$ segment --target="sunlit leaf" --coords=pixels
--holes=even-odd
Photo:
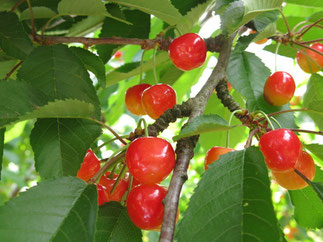
[[[1,179],[1,174],[2,166],[3,156],[4,142],[5,128],[1,128],[0,131],[0,181]]]

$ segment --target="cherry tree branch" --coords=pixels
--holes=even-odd
[[[164,214],[160,236],[159,242],[173,241],[179,199],[182,187],[187,179],[187,171],[189,163],[194,154],[194,148],[198,140],[199,136],[194,136],[178,140],[176,151],[177,159],[170,184],[168,190],[168,192],[164,200]],[[198,94],[194,98],[190,100],[192,109],[187,123],[191,122],[192,119],[204,113],[207,102],[218,83],[225,78],[225,72],[231,52],[232,42],[235,34],[227,39],[225,39],[222,35],[221,40],[220,52],[218,62],[207,81]]]

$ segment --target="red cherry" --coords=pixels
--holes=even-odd
[[[142,137],[136,139],[132,141],[128,148],[126,155],[126,161],[130,174],[142,184],[151,184],[158,183],[165,179],[170,173],[173,169],[175,165],[175,153],[170,143],[163,139],[155,137]]]
[[[145,90],[144,91],[142,95],[142,104],[143,108],[148,115],[153,119],[156,119],[160,117],[165,111],[172,108],[176,103],[176,93],[172,87],[166,84],[158,84],[150,87]]]
[[[146,84],[141,84],[130,87],[126,92],[125,99],[125,103],[127,108],[132,114],[140,116],[141,115],[145,115],[146,113],[143,108],[141,100],[143,91],[148,88],[152,85]]]
[[[106,189],[108,193],[107,201],[121,201],[122,198],[128,188],[128,181],[124,179],[121,179],[117,185],[113,193],[111,195],[111,191],[117,179],[118,175],[114,174],[114,178],[109,178],[110,172],[108,172],[103,175],[102,175],[100,179],[99,184],[103,185]]]
[[[176,67],[182,70],[186,71],[194,69],[201,66],[204,62],[206,58],[207,49],[204,40],[198,35],[194,33],[187,33],[177,38],[172,41],[169,47],[169,54],[170,58]]]
[[[291,171],[283,172],[284,173],[272,172],[272,173],[277,183],[281,186],[289,190],[293,190],[305,188],[305,187],[309,185],[296,173],[295,174],[294,170],[289,170]],[[314,180],[313,179],[315,175],[315,166],[314,162],[312,158],[307,152],[303,151],[302,151],[298,160],[296,163],[295,168],[299,171],[310,180]]]
[[[265,157],[265,161],[269,169],[270,169],[276,172],[284,172],[293,169],[300,154],[302,146],[300,141],[295,133],[288,129],[276,129],[265,134],[261,136],[259,143],[260,149]]]
[[[122,52],[121,51],[117,51],[114,56],[115,59],[120,59],[122,56]]]
[[[264,88],[264,97],[266,101],[270,104],[274,106],[281,106],[288,103],[290,101],[294,94],[295,90],[295,84],[294,80],[292,76],[286,72],[280,71],[274,73],[270,76],[268,78],[266,81]]]
[[[88,149],[83,161],[83,162],[79,170],[78,169],[77,177],[86,181],[93,177],[98,171],[100,168],[100,162],[99,160],[91,149]]]
[[[212,163],[220,158],[218,157],[229,152],[234,151],[234,149],[222,147],[214,146],[216,147],[212,147],[207,153],[205,159],[204,167],[206,171],[209,168],[208,165],[212,164]]]
[[[268,39],[266,38],[259,40],[254,43],[260,44],[263,44],[267,42]],[[257,31],[252,29],[249,31],[249,34],[253,34],[257,33]]]
[[[130,218],[135,225],[140,228],[145,230],[158,229],[162,223],[163,219],[164,206],[162,202],[167,193],[167,189],[166,188],[156,184],[147,184],[138,186],[131,190],[128,196],[127,203],[127,210]]]
[[[309,73],[315,73],[319,71],[323,68],[323,56],[309,49],[302,49],[297,52],[296,57],[297,62],[300,67],[304,72]],[[319,43],[315,43],[310,46],[310,47],[320,52],[321,53],[323,53],[323,44]]]
[[[97,184],[96,187],[97,187],[98,199],[98,205],[102,205],[107,202],[110,200],[108,200],[109,194],[109,193],[105,187],[100,184]]]

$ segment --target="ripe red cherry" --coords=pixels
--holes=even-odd
[[[274,106],[281,106],[288,103],[291,99],[293,97],[295,90],[295,84],[294,80],[292,76],[286,72],[281,71],[277,71],[267,78],[264,88],[264,97],[266,101],[270,104]]]
[[[167,193],[167,189],[166,188],[156,184],[147,184],[138,186],[131,190],[128,196],[127,201],[127,210],[130,218],[135,225],[140,228],[146,230],[158,229],[162,223],[163,219],[164,206],[162,202]]]
[[[91,149],[88,149],[83,161],[79,170],[78,169],[77,177],[86,181],[93,177],[100,168],[100,162],[99,160]]]
[[[145,115],[146,113],[143,108],[141,100],[143,91],[151,86],[152,85],[146,84],[141,84],[130,87],[126,92],[125,99],[125,103],[127,108],[132,114],[140,116],[141,115]]]
[[[261,136],[259,143],[260,149],[265,157],[265,161],[269,169],[275,172],[284,172],[293,169],[300,155],[302,146],[300,141],[295,133],[288,129],[276,129],[265,134]]]
[[[117,51],[114,56],[115,59],[120,59],[122,56],[123,55],[121,51]]]
[[[130,174],[142,184],[151,184],[158,183],[165,179],[170,173],[173,169],[175,165],[175,153],[170,143],[163,139],[155,137],[142,137],[136,139],[132,141],[128,148],[126,155],[126,161]]]
[[[229,152],[234,151],[234,149],[222,147],[216,146],[214,147],[212,147],[207,153],[205,159],[204,167],[206,171],[209,167],[207,166],[211,164],[215,161],[219,159],[219,156],[225,154]]]
[[[118,175],[116,174],[114,174],[114,178],[109,178],[110,172],[108,172],[103,175],[102,175],[100,179],[99,184],[103,185],[106,189],[108,193],[107,201],[120,201],[127,190],[128,188],[128,181],[125,179],[121,179],[117,185],[113,193],[111,195],[111,191],[117,179]]]
[[[315,73],[319,71],[323,68],[323,56],[309,49],[302,49],[297,52],[296,57],[297,62],[300,67],[304,72],[311,73]],[[310,46],[310,47],[320,52],[321,53],[323,53],[323,44],[319,43],[315,43]]]
[[[108,200],[109,194],[109,193],[105,187],[100,184],[97,184],[96,187],[97,187],[98,199],[98,205],[102,205],[107,202],[110,200]]]
[[[295,174],[294,170],[289,170],[291,171],[283,172],[284,173],[272,172],[272,173],[277,183],[281,186],[289,190],[293,190],[305,188],[305,187],[309,185],[296,173]],[[314,180],[313,179],[315,175],[315,166],[314,162],[312,158],[307,152],[303,151],[302,151],[298,160],[296,163],[295,168],[299,171],[310,180]]]
[[[141,101],[142,101],[142,105],[144,110],[152,119],[156,119],[160,117],[166,110],[172,108],[176,103],[176,93],[172,87],[166,84],[158,84],[150,87],[144,90]]]
[[[169,47],[169,54],[170,58],[176,67],[182,70],[187,71],[194,69],[201,66],[204,62],[206,58],[207,49],[204,40],[198,35],[194,33],[187,33],[177,38],[172,41]]]

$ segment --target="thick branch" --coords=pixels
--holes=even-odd
[[[198,140],[199,136],[194,136],[188,138],[182,139],[178,141],[176,151],[177,157],[177,161],[174,169],[172,178],[169,186],[168,193],[164,200],[164,205],[165,203],[163,222],[160,237],[160,242],[172,241],[175,228],[177,208],[182,187],[187,178],[187,169],[190,161],[194,154],[194,148]],[[219,81],[225,78],[225,72],[228,62],[231,50],[233,35],[230,38],[224,41],[222,40],[218,62],[208,80],[196,97],[192,99],[192,111],[189,117],[188,123],[194,118],[204,113],[207,102]]]

